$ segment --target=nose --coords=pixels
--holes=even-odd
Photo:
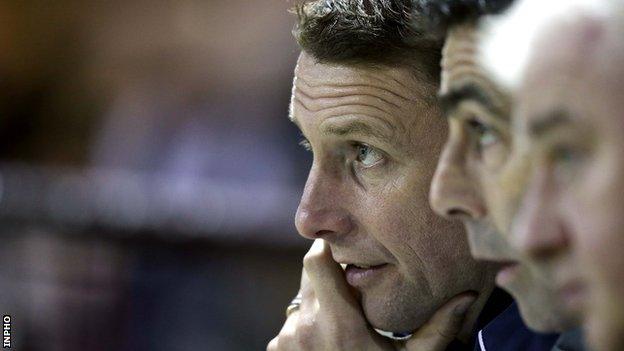
[[[538,259],[547,259],[566,247],[569,243],[565,227],[559,217],[555,203],[555,188],[549,185],[546,171],[536,170],[528,184],[512,224],[510,232],[512,246],[523,254]]]
[[[466,158],[463,151],[465,145],[461,143],[450,140],[445,146],[438,163],[431,185],[429,198],[432,209],[439,215],[449,219],[453,219],[461,217],[469,217],[475,219],[483,217],[486,211],[478,188],[478,184],[471,179],[466,170]]]
[[[313,165],[307,180],[301,200],[296,213],[295,220],[296,227],[300,235],[309,239],[315,239],[322,238],[330,242],[336,239],[340,235],[348,233],[353,230],[353,222],[347,210],[345,210],[346,201],[340,194],[341,182],[341,178],[328,172],[323,172],[320,168]]]

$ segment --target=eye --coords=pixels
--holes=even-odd
[[[373,147],[369,146],[365,144],[356,144],[357,157],[357,161],[361,163],[365,167],[369,167],[373,166],[383,160],[383,155],[380,151]]]
[[[550,152],[552,161],[558,163],[572,163],[582,158],[581,152],[572,146],[570,145],[555,145]]]
[[[573,166],[580,164],[584,160],[586,153],[584,149],[573,145],[565,144],[559,144],[552,147],[549,153],[549,157],[550,161],[555,168],[558,173],[565,172],[569,172]]]
[[[548,152],[548,159],[555,179],[563,183],[567,183],[573,180],[584,163],[583,163],[588,157],[588,150],[581,146],[568,143],[561,143],[552,146]]]
[[[475,119],[471,119],[468,123],[470,128],[477,137],[477,141],[480,149],[484,149],[499,142],[500,138],[498,134],[494,129],[483,123]]]

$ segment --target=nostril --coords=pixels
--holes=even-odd
[[[458,208],[453,208],[447,211],[447,215],[450,217],[458,217],[469,216],[469,213],[468,213],[462,209]]]

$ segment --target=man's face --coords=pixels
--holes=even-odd
[[[296,225],[300,234],[308,238],[322,238],[330,244],[335,262],[348,265],[345,271],[347,282],[359,293],[366,317],[374,327],[392,331],[413,331],[421,325],[444,303],[457,294],[470,290],[481,292],[492,287],[485,265],[475,262],[470,256],[465,237],[457,226],[440,219],[428,208],[427,195],[434,167],[445,136],[444,123],[434,102],[434,85],[418,79],[408,68],[364,68],[316,63],[314,59],[304,53],[300,58],[296,69],[291,107],[292,119],[299,127],[313,153],[313,162],[296,217]]]
[[[624,215],[624,100],[621,94],[624,89],[624,48],[621,43],[622,30],[614,31],[595,21],[567,18],[538,40],[518,98],[518,125],[516,129],[520,139],[521,149],[528,150],[532,165],[524,199],[513,225],[514,245],[532,258],[555,280],[559,295],[569,309],[584,312],[589,338],[598,349],[611,350],[619,349],[624,341],[624,309],[621,300],[624,295]]]
[[[548,280],[537,272],[533,266],[523,260],[519,261],[519,255],[510,246],[506,236],[496,228],[507,228],[494,225],[502,222],[514,212],[517,201],[517,192],[498,183],[498,178],[507,163],[511,146],[510,125],[510,101],[487,76],[477,62],[477,48],[478,34],[473,25],[461,25],[451,29],[447,37],[442,64],[442,84],[440,95],[448,121],[450,132],[434,177],[431,190],[431,203],[436,212],[445,217],[460,219],[466,227],[472,254],[478,259],[497,262],[502,265],[496,279],[497,284],[511,293],[517,301],[523,317],[529,326],[540,331],[555,331],[564,327],[565,321]]]

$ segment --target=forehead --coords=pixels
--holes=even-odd
[[[461,25],[451,28],[448,32],[443,50],[443,56],[441,64],[442,71],[441,94],[446,93],[453,85],[457,85],[463,79],[471,79],[474,75],[478,74],[477,70],[475,50],[476,50],[476,32],[474,26],[470,25]]]
[[[420,77],[413,70],[406,66],[395,67],[377,66],[330,64],[317,62],[314,58],[303,52],[299,57],[295,71],[295,86],[297,87],[301,84],[309,83],[315,86],[327,86],[358,85],[382,88],[391,92],[412,93],[403,95],[412,95],[414,100],[420,100],[424,103],[426,99],[430,99],[431,89],[434,85],[432,82]]]
[[[484,68],[479,59],[478,50],[478,46],[481,34],[477,28],[476,24],[469,23],[455,26],[450,29],[448,33],[443,51],[442,65],[442,79],[440,91],[441,96],[447,95],[466,87],[473,87],[484,93],[491,101],[491,103],[499,105],[505,102],[506,98],[495,84]]]
[[[380,119],[402,130],[418,128],[413,123],[422,122],[424,117],[429,117],[437,108],[435,93],[437,87],[434,82],[419,78],[418,74],[407,66],[393,67],[375,67],[318,63],[315,59],[304,53],[299,58],[295,72],[291,105],[291,119],[301,126],[302,119],[312,119],[320,121],[327,118],[349,115],[358,115]]]
[[[568,19],[554,22],[536,39],[532,46],[524,80],[518,93],[518,115],[524,122],[543,118],[552,111],[565,110],[573,112],[571,117],[577,118],[591,115],[592,110],[600,109],[613,89],[621,90],[624,86],[618,83],[623,78],[621,73],[619,79],[613,80],[611,76],[621,69],[614,69],[622,63],[614,65],[608,62],[612,56],[609,52],[605,29],[602,23],[590,18],[579,17],[572,20]]]

